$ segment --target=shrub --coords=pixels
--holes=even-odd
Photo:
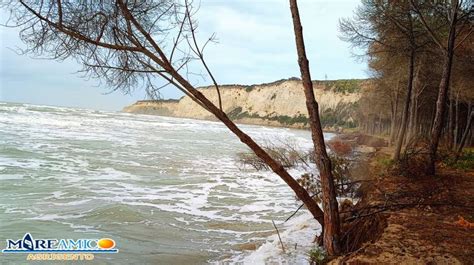
[[[360,85],[360,80],[354,79],[349,79],[347,80],[338,80],[328,81],[330,82],[330,86],[333,91],[340,93],[354,93],[360,91],[361,86]]]
[[[466,149],[466,150],[462,152],[458,159],[456,161],[456,154],[451,152],[450,154],[445,154],[442,158],[443,163],[448,166],[453,168],[467,171],[474,170],[474,150]]]
[[[231,111],[228,113],[226,114],[228,115],[230,119],[235,119],[240,115],[242,111],[242,107],[237,107],[235,108]]]
[[[318,194],[312,198],[318,203],[322,202],[321,201],[321,185],[319,179],[314,176],[313,174],[309,173],[305,173],[298,179],[297,180],[300,185],[310,193],[313,194]]]
[[[284,168],[289,168],[301,165],[308,165],[307,162],[308,158],[307,157],[308,154],[300,151],[298,149],[293,143],[283,142],[281,147],[271,143],[268,143],[262,147],[271,157],[281,164]],[[269,169],[268,165],[261,159],[252,152],[238,153],[238,159],[241,164],[250,166],[257,170],[265,170]]]
[[[331,127],[338,126],[346,128],[353,128],[357,126],[354,121],[355,111],[357,108],[357,102],[349,103],[340,102],[333,108],[321,109],[320,114],[320,119],[322,127]]]
[[[275,120],[282,124],[287,125],[292,125],[297,123],[301,123],[305,125],[308,123],[308,119],[305,115],[301,114],[297,115],[299,116],[294,116],[292,117],[287,115],[271,116],[267,116],[266,118],[270,120]]]
[[[326,263],[327,257],[325,250],[319,247],[314,247],[308,252],[309,262],[312,265],[321,265]]]
[[[337,196],[344,197],[348,196],[353,197],[357,188],[357,184],[351,181],[351,165],[350,160],[344,157],[332,154],[328,155],[331,160],[333,179],[334,177],[334,183],[336,186],[336,190]],[[321,186],[319,176],[313,176],[313,174],[307,173],[301,176],[297,181],[311,194],[319,194],[314,197],[316,201],[320,202],[321,198]],[[314,159],[313,152],[315,151],[310,151],[306,157],[308,157],[310,161],[314,163]]]
[[[310,169],[309,164],[314,162],[314,151],[312,150],[305,152],[298,149],[296,145],[285,141],[280,141],[280,147],[273,144],[264,145],[263,148],[271,157],[287,168],[302,166],[309,170]],[[341,197],[348,196],[353,197],[358,186],[356,183],[351,181],[350,177],[351,161],[347,158],[334,154],[330,154],[330,158],[332,164],[334,181],[336,185],[336,189],[337,195]],[[311,173],[304,173],[296,180],[311,194],[313,194],[316,201],[321,201],[320,195],[321,189],[319,175],[315,175]],[[269,170],[268,165],[261,159],[251,152],[238,153],[238,159],[241,164],[250,166],[257,170]]]
[[[399,161],[395,165],[394,170],[401,175],[407,177],[412,177],[421,176],[425,175],[428,169],[429,161],[429,140],[425,138],[414,138],[409,141],[404,151],[401,155]]]
[[[352,152],[352,146],[347,142],[342,140],[336,139],[337,140],[332,140],[327,142],[327,144],[331,151],[333,151],[336,155],[341,156],[346,156]]]
[[[336,187],[336,191],[339,196],[348,196],[353,197],[357,187],[351,180],[351,174],[350,167],[351,165],[350,160],[344,157],[331,154],[330,157],[332,165],[333,171],[333,176]]]

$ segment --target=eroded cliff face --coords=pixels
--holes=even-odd
[[[225,85],[220,87],[223,109],[235,122],[254,124],[302,128],[307,126],[307,114],[303,89],[301,81],[296,79],[289,79],[266,84],[248,86],[234,85]],[[337,122],[351,122],[353,118],[353,108],[360,97],[359,90],[366,86],[370,85],[370,80],[337,80],[335,81],[314,81],[314,91],[320,107],[320,111],[322,116],[329,112],[333,116],[339,113],[344,121]],[[147,114],[198,119],[215,120],[215,117],[185,95],[180,100],[140,101],[123,109],[123,112]],[[204,87],[199,90],[213,102],[217,105],[217,93],[214,87]]]

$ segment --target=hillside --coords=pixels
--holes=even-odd
[[[220,87],[223,107],[225,112],[235,121],[241,123],[302,128],[307,127],[307,120],[305,99],[301,82],[297,77],[270,83],[249,86],[237,85],[224,85]],[[355,127],[354,109],[360,97],[360,91],[371,84],[371,80],[348,79],[350,80],[313,81],[315,94],[320,106],[322,124],[326,128]],[[124,112],[167,116],[211,120],[216,120],[213,116],[193,101],[187,95],[178,100],[151,100],[139,101],[123,109]],[[199,90],[212,101],[217,103],[217,94],[214,87],[203,87]]]

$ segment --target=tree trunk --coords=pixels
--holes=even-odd
[[[458,139],[459,131],[459,90],[457,93],[455,107],[455,123],[453,139],[453,150],[456,150],[457,148]]]
[[[390,129],[389,143],[389,146],[391,146],[393,142],[395,131],[395,116],[393,110],[391,114]]]
[[[448,129],[447,142],[447,146],[449,150],[454,150],[454,148],[455,148],[453,143],[454,141],[454,99],[451,95],[449,98],[449,103],[448,122]]]
[[[315,160],[320,172],[321,185],[322,189],[322,200],[324,212],[323,244],[329,255],[338,255],[340,252],[340,227],[338,207],[338,203],[336,199],[336,193],[332,171],[331,161],[326,151],[319,115],[318,106],[314,96],[313,85],[310,74],[309,63],[307,59],[306,54],[303,36],[303,32],[296,0],[290,0],[290,7],[292,15],[298,59],[304,90],[306,101],[306,106],[308,111],[312,137],[315,150]]]
[[[265,151],[249,136],[245,133],[222,111],[216,106],[199,91],[195,88],[174,69],[168,69],[168,70],[175,80],[190,92],[194,97],[205,105],[209,111],[217,117],[228,128],[261,159],[272,169],[272,171],[285,181],[288,186],[294,191],[296,195],[305,205],[317,221],[324,227],[324,213],[315,201],[301,185],[286,171],[282,165],[275,160]]]
[[[443,73],[439,87],[438,95],[438,99],[436,101],[436,109],[435,118],[433,124],[433,128],[431,131],[430,156],[430,160],[428,166],[428,175],[436,175],[436,169],[435,167],[436,163],[436,157],[438,150],[439,141],[443,127],[443,122],[446,100],[449,88],[449,83],[451,76],[451,69],[453,60],[454,46],[454,29],[452,29],[452,34],[450,33],[450,38],[451,47],[446,54],[445,62],[443,68]]]
[[[395,101],[394,108],[392,112],[391,127],[390,138],[389,143],[390,147],[393,143],[397,135],[399,128],[397,125],[398,124],[397,122],[399,99],[399,80],[397,80],[397,85]]]
[[[418,101],[418,97],[416,97],[414,104],[414,136],[418,136],[418,127],[419,121],[418,110],[419,106]]]
[[[411,95],[411,101],[409,111],[409,119],[408,126],[407,130],[408,130],[407,136],[406,138],[408,143],[416,134],[416,130],[417,110],[416,112],[418,97],[418,93],[419,89],[421,92],[420,85],[420,76],[419,78],[421,68],[420,65],[417,69],[416,74],[414,74],[414,82]]]
[[[463,134],[458,147],[456,154],[455,161],[457,161],[458,160],[464,146],[470,130],[471,129],[472,121],[474,118],[474,109],[473,111],[470,103],[469,105],[469,111],[468,113],[466,126]]]
[[[383,132],[382,117],[380,114],[378,117],[378,133],[381,135]]]
[[[408,142],[414,137],[415,133],[416,123],[415,124],[416,114],[416,110],[415,112],[417,97],[415,96],[416,92],[416,84],[414,87],[414,91],[412,91],[412,95],[410,104],[409,113],[409,119],[408,126],[407,130],[408,130],[407,136],[406,138]]]
[[[442,76],[439,87],[437,100],[436,105],[436,111],[432,129],[431,132],[431,140],[429,150],[430,155],[430,159],[427,170],[427,175],[435,175],[435,166],[437,154],[437,151],[443,127],[443,122],[445,107],[449,89],[451,73],[455,43],[456,34],[457,14],[457,0],[455,5],[452,2],[453,8],[452,21],[450,26],[447,49],[443,51],[445,51],[446,58],[443,67],[443,71]]]
[[[399,161],[401,150],[405,136],[409,114],[409,110],[410,104],[413,85],[414,73],[415,52],[413,48],[410,53],[409,66],[409,77],[407,87],[407,92],[405,100],[405,103],[402,116],[402,121],[400,126],[400,130],[397,141],[395,151],[393,158],[395,161]]]

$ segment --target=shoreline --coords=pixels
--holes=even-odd
[[[238,125],[251,125],[267,127],[276,128],[284,128],[298,130],[306,131],[310,131],[310,128],[306,125],[284,125],[280,123],[274,123],[270,121],[265,122],[265,120],[257,119],[234,119],[233,121]],[[214,118],[207,119],[205,118],[197,118],[185,117],[166,115],[162,115],[147,113],[130,112],[122,111],[118,111],[118,113],[123,113],[133,115],[142,115],[164,117],[172,118],[187,119],[201,121],[205,121],[214,122],[222,124],[218,119]],[[350,128],[341,128],[341,130],[336,130],[329,128],[323,128],[323,132],[326,133],[343,134],[355,132]]]

